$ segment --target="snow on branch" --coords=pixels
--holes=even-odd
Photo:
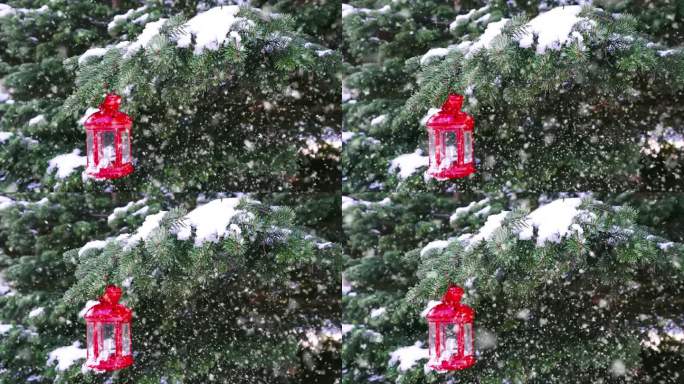
[[[71,153],[59,155],[48,161],[48,165],[47,172],[49,173],[56,169],[56,178],[63,179],[69,176],[77,167],[86,167],[86,156],[80,156],[80,149],[73,149],[75,150]]]

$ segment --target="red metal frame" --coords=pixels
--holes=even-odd
[[[84,317],[86,321],[87,327],[92,324],[92,338],[87,340],[87,359],[86,363],[89,368],[106,371],[113,371],[125,368],[133,364],[132,349],[132,311],[123,305],[118,303],[122,292],[120,288],[114,285],[110,285],[106,287],[104,295],[100,298],[100,302],[88,310]],[[100,353],[99,347],[101,342],[98,326],[109,324],[114,327],[115,353],[111,355],[105,360],[99,359]],[[127,323],[129,330],[128,334],[129,350],[128,354],[123,353],[122,327]],[[92,348],[93,356],[89,355]]]
[[[441,303],[431,308],[426,317],[428,322],[434,325],[434,335],[429,335],[429,337],[434,337],[434,350],[429,350],[430,358],[428,364],[429,368],[440,371],[462,370],[472,366],[476,361],[474,352],[474,339],[473,335],[474,329],[473,325],[475,312],[471,307],[460,303],[461,298],[464,292],[462,288],[456,285],[451,285],[443,297]],[[446,324],[450,326],[458,325],[457,344],[457,352],[446,359],[442,358],[441,338],[442,326]],[[465,355],[465,325],[470,323],[470,355]]]
[[[89,176],[100,179],[114,179],[126,176],[134,171],[130,155],[127,162],[123,162],[121,139],[122,134],[127,133],[128,145],[127,147],[130,154],[131,148],[131,135],[132,119],[126,114],[119,111],[121,101],[121,97],[110,92],[105,98],[102,104],[99,105],[100,110],[90,115],[86,120],[84,124],[87,131],[93,135],[93,165],[88,161],[86,172]],[[99,137],[102,132],[113,132],[114,136],[114,141],[115,159],[113,163],[103,167],[99,166],[101,160],[99,155],[101,142]]]
[[[439,180],[444,180],[465,177],[475,172],[474,155],[469,163],[464,162],[465,155],[464,146],[464,132],[471,132],[471,153],[473,153],[474,137],[474,121],[473,117],[462,111],[463,96],[458,94],[450,94],[439,112],[429,118],[427,125],[428,131],[434,135],[434,147],[435,159],[429,158],[430,165],[427,172],[429,176]],[[457,156],[457,161],[453,163],[448,167],[442,166],[443,154],[445,151],[445,144],[442,138],[442,134],[446,132],[453,132],[456,134]]]

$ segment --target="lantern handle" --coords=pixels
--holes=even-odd
[[[101,296],[100,300],[102,303],[106,303],[112,305],[118,304],[120,298],[122,294],[121,288],[115,285],[108,285],[105,289],[105,293]]]
[[[121,103],[121,97],[114,93],[108,93],[105,98],[103,102],[99,105],[100,110],[105,111],[118,111]]]
[[[465,291],[459,286],[455,284],[450,284],[442,299],[444,303],[452,307],[456,307],[460,306],[461,299]]]
[[[461,111],[462,106],[464,99],[463,95],[455,93],[449,94],[441,109],[444,113],[455,114]]]

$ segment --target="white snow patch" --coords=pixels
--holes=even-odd
[[[159,35],[159,32],[162,26],[166,23],[167,19],[165,18],[160,18],[159,20],[146,24],[142,32],[133,43],[128,44],[125,48],[125,52],[124,57],[130,57],[140,50],[142,48],[146,48],[150,43],[153,38]]]
[[[537,226],[538,230],[537,246],[543,246],[546,241],[558,243],[571,230],[571,226],[575,217],[581,212],[578,208],[581,203],[581,198],[568,198],[555,200],[548,204],[541,206],[529,214],[525,219],[526,227],[521,230],[518,236],[522,240],[530,240],[533,235],[533,228]]]
[[[434,300],[430,300],[427,305],[425,309],[421,312],[421,317],[426,317],[432,308],[433,308],[437,305],[441,304],[441,301]]]
[[[425,65],[432,61],[433,58],[446,56],[451,50],[452,49],[446,48],[432,48],[421,57],[420,62],[421,65]]]
[[[94,240],[88,242],[78,250],[78,255],[81,256],[88,250],[91,249],[101,249],[103,248],[107,245],[108,241],[104,240]]]
[[[537,54],[542,54],[548,49],[559,50],[564,43],[570,38],[572,29],[575,24],[586,19],[578,17],[583,7],[579,5],[571,5],[569,6],[560,6],[540,14],[527,23],[523,33],[519,41],[519,46],[523,48],[528,48],[532,46],[534,38],[534,34],[538,36],[538,44],[536,50]],[[575,33],[573,36],[581,40],[581,35]]]
[[[392,173],[399,169],[399,176],[401,179],[405,179],[412,175],[418,169],[422,167],[427,167],[429,163],[429,159],[428,156],[423,156],[422,149],[418,149],[414,152],[409,154],[403,154],[393,159],[390,163],[389,172]]]
[[[436,240],[427,244],[426,246],[421,249],[420,254],[421,257],[433,250],[440,250],[446,248],[450,243],[450,241],[444,240]]]
[[[15,9],[10,6],[5,4],[0,4],[0,17],[3,17],[11,15],[15,13]]]
[[[0,323],[0,335],[2,335],[10,331],[13,327],[13,325],[9,324],[4,324]]]
[[[44,115],[40,114],[32,118],[28,121],[28,125],[31,126],[32,126],[44,123],[46,122]]]
[[[79,125],[83,125],[89,116],[93,114],[94,113],[99,111],[99,108],[97,108],[89,107],[84,114],[78,121]]]
[[[146,217],[144,222],[137,230],[134,235],[125,234],[119,235],[116,240],[124,242],[126,248],[134,247],[139,241],[147,239],[153,231],[159,227],[160,222],[163,218],[166,215],[167,211],[161,211],[156,214],[150,215]]]
[[[487,218],[485,223],[480,229],[477,234],[473,235],[462,235],[458,238],[469,246],[473,246],[481,241],[485,241],[490,239],[495,231],[500,228],[503,221],[510,212],[508,211],[503,211],[497,214],[491,215]]]
[[[503,27],[508,23],[509,19],[503,17],[500,21],[489,23],[483,34],[469,47],[466,57],[470,57],[480,49],[486,49],[491,47],[494,39],[500,35]]]
[[[192,233],[191,227],[196,229],[194,246],[201,246],[205,241],[218,242],[219,239],[227,235],[239,236],[241,232],[240,228],[235,224],[230,224],[233,217],[244,212],[236,208],[240,202],[240,198],[237,197],[233,198],[226,198],[213,200],[206,204],[199,206],[185,216],[184,221],[187,225],[181,227],[176,234],[178,239],[183,240],[188,240]]]
[[[29,318],[33,318],[39,316],[44,313],[44,309],[43,307],[39,307],[30,311],[28,315]]]
[[[226,39],[226,36],[234,24],[239,22],[246,21],[246,18],[236,17],[241,7],[235,5],[215,7],[196,15],[185,24],[184,23],[183,32],[177,40],[177,46],[186,48],[190,46],[192,36],[194,35],[196,44],[194,50],[194,54],[200,54],[205,50],[218,50]],[[235,39],[235,34],[230,35]],[[239,37],[236,41],[239,45]]]
[[[475,13],[478,10],[472,9],[467,13],[461,15],[457,15],[455,19],[450,25],[449,30],[453,30],[462,25],[466,25],[469,20]]]
[[[86,358],[86,349],[80,347],[80,341],[76,341],[71,345],[58,348],[48,353],[47,366],[51,365],[56,359],[57,363],[57,370],[62,371],[66,370],[78,360]]]
[[[0,131],[0,143],[3,143],[8,140],[14,135],[12,132]]]
[[[341,332],[343,336],[348,333],[352,331],[355,326],[352,324],[347,324],[343,323],[342,325],[341,323]]]
[[[87,161],[85,156],[80,156],[80,149],[74,149],[73,153],[59,155],[48,161],[48,165],[47,172],[49,173],[56,169],[57,171],[56,176],[60,179],[67,178],[77,167],[85,167]]]
[[[464,216],[465,216],[473,210],[477,208],[481,207],[489,203],[489,197],[479,201],[474,201],[470,203],[466,206],[457,208],[454,212],[450,217],[450,222],[453,222]]]
[[[383,114],[376,117],[371,120],[370,125],[373,126],[378,125],[382,123],[386,120],[387,117],[388,116]]]
[[[110,31],[116,27],[118,25],[123,23],[129,19],[132,15],[136,13],[141,12],[147,9],[147,6],[142,6],[142,7],[135,9],[129,9],[126,13],[118,15],[115,15],[112,20],[108,24],[108,31]]]
[[[92,57],[101,57],[106,54],[109,49],[109,47],[104,48],[100,47],[94,47],[96,48],[91,48],[86,51],[80,56],[79,55],[78,63],[79,65],[83,64],[86,60]]]
[[[667,250],[675,244],[674,242],[662,242],[657,244],[658,248],[662,250]]]
[[[78,316],[80,318],[84,318],[84,317],[90,308],[100,303],[96,300],[88,300],[83,308],[79,311]]]
[[[141,25],[146,23],[149,18],[149,14],[147,13],[145,13],[140,16],[136,18],[133,20],[131,21],[135,24],[137,24]]]
[[[357,199],[352,198],[348,196],[342,196],[342,205],[341,209],[344,210],[357,205],[362,205],[368,207],[375,205],[384,206],[391,204],[391,198],[387,197],[380,201],[374,202]]]
[[[118,217],[122,216],[132,207],[144,204],[147,202],[147,198],[145,198],[132,202],[127,203],[125,206],[121,207],[116,207],[108,217],[107,221],[110,223],[117,219]]]
[[[420,124],[423,126],[425,126],[430,117],[437,113],[442,109],[439,108],[430,108],[426,114],[423,118],[421,118]]]
[[[323,57],[327,56],[332,55],[334,51],[331,49],[325,49],[323,50],[317,50],[316,53],[318,57]]]
[[[376,13],[380,13],[380,14],[388,12],[390,10],[390,6],[386,5],[378,9],[356,8],[351,5],[347,4],[342,4],[342,16],[343,18],[353,14],[360,13],[369,14]]]
[[[370,313],[370,317],[372,318],[376,318],[381,316],[386,313],[386,308],[384,307],[379,307],[381,308],[372,309]]]
[[[412,346],[402,347],[390,353],[390,359],[388,364],[391,366],[395,365],[399,362],[399,370],[403,372],[412,368],[419,360],[428,359],[429,355],[429,352],[427,348],[422,348],[422,342],[418,341]]]

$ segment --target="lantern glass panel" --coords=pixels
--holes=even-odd
[[[93,146],[94,145],[93,140],[94,136],[92,131],[88,130],[87,133],[87,161],[89,165],[94,165],[94,161],[93,154],[94,153]]]
[[[436,323],[432,322],[429,322],[429,355],[433,358],[437,357],[437,355],[435,347],[435,343],[437,335],[436,334]]]
[[[464,163],[469,163],[473,161],[473,157],[472,144],[473,142],[472,137],[472,133],[473,132],[467,131],[465,132],[464,133]]]
[[[453,163],[457,162],[458,158],[457,135],[455,131],[447,131],[442,133],[442,150],[441,157],[442,157],[440,165],[441,168],[449,168]]]
[[[458,338],[459,328],[458,324],[450,323],[442,323],[440,331],[441,336],[440,345],[440,359],[447,360],[451,358],[451,356],[458,354]]]
[[[125,357],[125,355],[130,355],[131,353],[131,345],[130,328],[130,324],[128,323],[123,323],[122,326],[121,336],[122,342],[122,353]]]
[[[435,165],[436,163],[436,158],[435,156],[436,152],[435,133],[432,129],[428,131],[429,149],[429,160],[430,164]]]
[[[122,163],[126,163],[130,162],[130,139],[129,132],[125,130],[121,134],[121,143]]]
[[[116,355],[115,330],[115,324],[110,322],[104,322],[102,323],[98,323],[98,338],[99,346],[98,360],[108,360],[112,356]]]
[[[472,329],[472,325],[471,323],[468,323],[464,324],[464,355],[468,356],[473,354],[472,348],[473,346]]]
[[[87,353],[88,359],[93,359],[94,357],[94,344],[95,344],[93,339],[94,335],[94,327],[93,323],[88,323],[87,326]]]
[[[115,142],[115,135],[114,131],[103,131],[99,133],[98,142],[99,140],[98,151],[98,158],[99,156],[98,167],[100,168],[107,167],[114,164],[116,159]]]

